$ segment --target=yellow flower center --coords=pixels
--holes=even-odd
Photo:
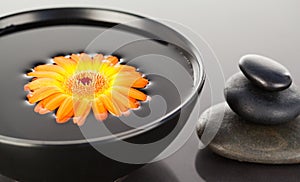
[[[90,71],[84,71],[86,72],[81,72],[74,75],[67,80],[65,84],[66,84],[67,91],[68,93],[74,95],[72,96],[82,97],[90,99],[93,99],[95,96],[95,94],[99,94],[103,92],[108,86],[107,79],[105,79],[105,77],[98,73]]]

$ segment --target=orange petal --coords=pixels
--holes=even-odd
[[[144,88],[149,82],[148,80],[142,77],[117,77],[114,82],[115,85],[120,86],[131,87],[140,88]]]
[[[136,68],[132,66],[126,65],[121,65],[121,71],[126,71],[124,72],[128,71],[132,72],[130,71],[135,72],[136,70]]]
[[[132,86],[132,87],[139,88],[143,88],[150,82],[146,79],[144,78],[140,78],[134,82]]]
[[[57,73],[48,71],[33,71],[35,72],[31,72],[26,75],[40,78],[51,78],[56,80],[63,81],[64,79],[65,78],[61,75]]]
[[[108,111],[116,116],[121,116],[121,112],[114,104],[110,95],[109,93],[109,96],[103,94],[99,96],[100,99],[104,106]]]
[[[41,108],[39,111],[39,114],[43,114],[41,115],[46,114],[51,112],[51,111],[45,108]]]
[[[141,105],[140,104],[136,99],[129,97],[130,103],[130,108],[137,108]]]
[[[64,94],[57,94],[55,95],[50,96],[47,98],[47,102],[45,102],[45,106],[44,107],[51,111],[54,110],[59,107],[62,103],[68,96]]]
[[[68,67],[76,65],[75,64],[74,60],[73,62],[72,59],[61,56],[57,57],[54,57],[53,61],[58,65],[64,68],[68,68]]]
[[[115,98],[113,98],[113,102],[115,106],[119,108],[119,110],[123,113],[129,110],[128,109],[128,108],[118,100]]]
[[[73,100],[71,96],[70,96],[66,98],[62,103],[57,111],[56,116],[57,116],[56,121],[59,123],[61,123],[65,121],[65,119],[68,115],[73,109]]]
[[[127,85],[131,87],[136,81],[143,78],[141,74],[133,72],[119,72],[117,73],[116,74],[116,78],[115,80],[116,84]]]
[[[27,83],[25,86],[24,84],[24,91],[30,91],[30,89]]]
[[[40,114],[47,114],[47,113],[51,112],[51,111],[45,108],[44,107],[44,103],[45,103],[43,99],[42,101],[41,101],[35,106],[34,111]]]
[[[103,72],[106,77],[112,77],[110,76],[115,77],[113,76],[118,75],[119,69],[119,68],[109,66],[104,69],[102,67],[102,70],[105,70]],[[108,64],[106,63],[102,63],[102,65],[104,64]]]
[[[113,56],[109,56],[106,58],[104,59],[110,61],[111,64],[114,65],[118,63],[119,61],[117,57]]]
[[[101,54],[98,54],[94,56],[93,60],[96,62],[101,62],[104,58],[105,57]]]
[[[64,123],[71,119],[74,114],[73,109],[63,118],[59,119],[57,117],[57,122],[60,123]]]
[[[127,108],[132,108],[133,103],[132,105],[131,101],[132,102],[129,98],[117,91],[113,91],[113,97],[115,101],[117,101]],[[128,109],[125,110],[125,111],[121,111],[123,112],[127,111]]]
[[[129,95],[130,97],[140,100],[145,101],[147,99],[147,95],[140,91],[132,88],[130,88]]]
[[[114,86],[113,88],[115,89],[124,95],[127,96],[140,100],[145,101],[147,99],[147,95],[142,92],[137,90],[133,88],[124,87],[120,86]]]
[[[33,69],[36,71],[49,71],[58,73],[62,75],[66,75],[66,73],[65,69],[62,68],[62,67],[55,65],[40,65],[38,66],[37,66]]]
[[[73,120],[78,126],[82,126],[84,123],[91,109],[91,101],[85,99],[79,100],[75,101],[74,108],[74,116]]]
[[[64,93],[59,93],[61,92],[57,93],[56,93],[49,96],[41,101],[41,102],[45,103],[43,104],[45,105],[56,97],[57,97],[62,94]]]
[[[40,102],[35,106],[34,111],[38,113],[40,110],[41,108],[42,110],[43,106],[41,102]]]
[[[123,78],[131,77],[135,77],[137,79],[143,76],[142,75],[142,74],[138,72],[134,71],[133,73],[133,71],[127,72],[121,70],[118,74],[117,76],[120,77],[125,77]]]
[[[60,124],[61,124],[65,123],[71,119],[71,117],[67,117],[63,118],[60,118],[62,119],[56,118],[56,122]]]
[[[28,99],[30,103],[34,103],[39,101],[53,94],[60,92],[60,90],[56,87],[44,87],[42,88],[41,88],[35,91],[34,92],[27,95]]]
[[[71,59],[77,63],[79,62],[80,58],[77,54],[72,54],[71,57]]]
[[[80,56],[80,61],[85,61],[92,62],[92,60],[90,56],[87,54],[84,53],[80,54],[79,58]]]
[[[95,118],[98,120],[102,121],[106,119],[108,115],[107,111],[104,106],[100,99],[98,99],[94,101],[92,107],[94,114]]]
[[[24,90],[27,91],[34,90],[38,89],[42,87],[46,87],[58,85],[58,86],[62,84],[61,83],[51,78],[38,78],[40,79],[36,79],[30,82],[24,86]]]

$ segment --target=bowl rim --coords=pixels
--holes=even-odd
[[[69,145],[81,145],[98,142],[110,142],[116,140],[116,138],[123,140],[139,135],[160,126],[165,121],[186,106],[194,97],[198,97],[200,94],[204,84],[205,79],[205,75],[201,52],[197,48],[188,38],[172,28],[152,18],[146,17],[123,11],[103,8],[77,7],[64,7],[60,8],[50,8],[33,10],[20,12],[1,17],[0,18],[0,38],[3,32],[19,26],[30,24],[36,21],[46,21],[57,13],[67,11],[80,11],[84,14],[78,13],[80,18],[84,18],[91,19],[97,22],[101,21],[93,16],[96,13],[108,13],[119,16],[124,16],[130,20],[140,20],[142,19],[157,26],[159,26],[167,31],[176,35],[189,49],[194,58],[192,63],[193,67],[194,86],[193,90],[185,100],[178,106],[163,116],[145,125],[122,132],[111,135],[88,139],[57,141],[46,141],[30,139],[25,139],[1,135],[0,136],[0,143],[28,147],[62,146]],[[51,15],[49,17],[43,16],[38,16],[44,13]],[[107,23],[111,23],[109,19],[113,19],[114,17],[109,18]],[[194,70],[196,65],[199,70]]]

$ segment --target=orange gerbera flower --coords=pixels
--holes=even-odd
[[[64,123],[73,117],[73,122],[80,126],[83,125],[91,109],[92,109],[96,119],[102,121],[106,119],[109,113],[119,117],[130,109],[138,108],[139,104],[138,100],[144,101],[148,98],[144,93],[134,88],[143,88],[148,84],[148,80],[144,78],[141,73],[137,72],[135,67],[119,64],[118,58],[111,56],[105,56],[98,54],[92,58],[88,55],[83,53],[79,55],[73,54],[69,57],[57,57],[53,58],[54,64],[48,64],[36,66],[33,71],[26,75],[34,77],[31,82],[24,86],[24,90],[30,92],[27,96],[29,103],[37,103],[33,111],[43,114],[48,113],[57,109],[56,116],[57,123]]]

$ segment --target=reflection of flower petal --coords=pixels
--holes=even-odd
[[[108,113],[118,116],[130,114],[129,109],[139,108],[139,102],[136,100],[146,100],[147,96],[142,92],[133,88],[145,88],[148,83],[147,79],[143,78],[141,73],[137,72],[135,68],[131,66],[118,64],[119,60],[114,56],[104,56],[101,54],[97,54],[92,58],[84,53],[80,54],[73,54],[69,57],[55,57],[53,60],[55,64],[38,65],[34,70],[26,75],[34,77],[32,81],[24,85],[24,90],[30,92],[27,96],[30,103],[37,103],[33,111],[41,114],[45,114],[58,109],[56,115],[56,119],[58,123],[62,123],[66,122],[73,117],[73,122],[80,126],[83,125],[91,109],[92,109],[96,119],[102,121],[108,117]]]

